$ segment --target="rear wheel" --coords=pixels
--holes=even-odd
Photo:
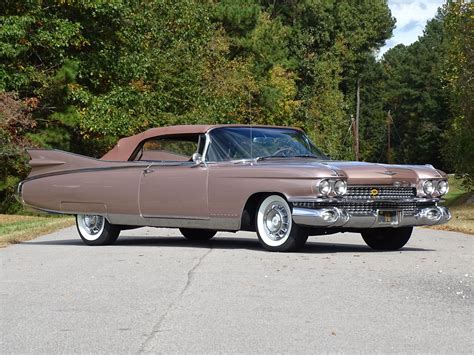
[[[120,232],[120,228],[111,224],[107,221],[105,217],[97,215],[80,215],[82,214],[76,216],[76,223],[77,229],[81,238],[85,244],[94,246],[101,245],[107,245],[112,244],[116,241],[118,237]]]
[[[397,250],[403,247],[407,243],[411,236],[414,227],[403,227],[401,228],[381,228],[369,229],[361,233],[362,237],[368,246],[376,250]]]
[[[284,252],[289,251],[295,251],[303,247],[308,237],[307,233],[304,229],[293,223],[292,219],[291,210],[286,200],[278,195],[271,195],[262,200],[256,214],[256,224],[257,234],[260,242],[263,247],[270,251]]]
[[[198,229],[185,228],[181,228],[179,229],[182,235],[187,239],[193,241],[203,241],[210,240],[218,232],[214,230]]]

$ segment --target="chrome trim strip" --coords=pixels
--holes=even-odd
[[[148,215],[142,214],[141,216],[144,218],[150,218],[167,219],[180,220],[178,219],[197,220],[207,220],[210,218],[206,217],[199,217],[181,216],[177,216],[159,215]]]
[[[124,214],[98,213],[96,214],[106,218],[111,224],[120,225],[127,225],[139,227],[143,227],[147,226],[165,228],[187,228],[210,229],[222,231],[238,231],[240,228],[240,218],[231,218],[213,217],[205,219],[183,218],[144,218],[138,215]],[[53,214],[59,214],[70,215],[85,214],[81,211],[70,211],[66,212],[46,209],[25,205],[25,207],[30,208],[36,211],[40,211]],[[95,213],[88,212],[88,214],[93,214]]]
[[[347,223],[350,217],[348,213],[344,210],[332,207],[334,208],[312,209],[298,208],[294,208],[292,213],[293,221],[297,224],[310,226],[327,227],[339,227]],[[324,218],[325,213],[332,213],[335,217],[330,219]]]
[[[322,218],[322,214],[326,211],[331,210],[330,208],[315,209],[297,208],[293,208],[293,219],[295,223],[307,226],[320,227],[341,227],[347,229],[390,227],[416,226],[433,225],[443,224],[447,222],[452,218],[448,208],[437,206],[433,206],[418,210],[416,214],[412,216],[405,216],[399,214],[398,223],[389,225],[387,224],[377,224],[377,213],[363,216],[351,215],[344,210],[336,208],[332,209],[337,211],[340,215],[335,221],[328,222]]]
[[[402,199],[346,199],[343,194],[340,198],[310,198],[306,199],[295,197],[297,198],[290,198],[288,202],[295,203],[313,203],[311,202],[320,203],[335,203],[337,208],[337,203],[367,203],[390,202],[398,203],[401,202],[405,202],[428,203],[426,202],[437,203],[441,200],[437,198],[418,198],[418,197]]]
[[[42,178],[61,175],[66,175],[76,173],[83,173],[100,171],[111,170],[126,169],[137,168],[141,169],[146,168],[151,166],[162,167],[174,167],[179,166],[188,167],[194,167],[196,163],[192,162],[188,162],[178,163],[175,162],[167,163],[159,161],[154,162],[146,161],[141,161],[133,164],[137,164],[135,165],[112,166],[104,167],[85,168],[79,169],[74,169],[49,173],[42,174],[29,177],[22,181],[22,183],[37,179]]]
[[[210,137],[209,131],[213,129],[209,129],[205,134],[206,140],[205,145],[203,151],[202,157],[202,161],[205,165],[207,162],[207,155],[210,143],[211,142]]]
[[[141,226],[146,226],[166,228],[196,228],[220,230],[237,231],[240,227],[240,218],[221,218],[213,217],[205,219],[185,218],[170,218],[166,217],[160,218],[144,218],[137,215],[115,214],[108,214],[108,219],[111,224]]]

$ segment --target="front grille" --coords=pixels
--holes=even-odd
[[[330,203],[326,202],[294,202],[292,206],[303,208],[318,209],[332,207],[337,207],[346,210],[349,214],[357,216],[370,215],[376,213],[377,210],[393,210],[402,211],[403,216],[413,216],[417,210],[434,204],[431,202],[401,201],[357,201],[343,200],[341,201],[335,201]]]
[[[352,215],[365,215],[372,214],[381,209],[394,210],[402,211],[403,215],[407,216],[411,216],[415,214],[417,207],[416,202],[403,202],[389,201],[391,202],[383,201],[375,201],[371,203],[345,202],[338,204],[338,207],[344,209]]]
[[[392,200],[409,199],[416,197],[416,188],[412,187],[394,186],[373,186],[367,185],[365,186],[348,186],[347,192],[344,196],[345,199],[352,200],[350,199],[359,200],[382,200],[388,199]]]

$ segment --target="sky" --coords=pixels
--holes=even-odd
[[[386,41],[386,45],[380,49],[379,57],[389,49],[399,44],[403,44],[408,45],[416,41],[422,34],[427,21],[431,19],[436,15],[438,7],[439,7],[446,1],[442,0],[387,0],[393,17],[396,17],[396,28],[394,29],[392,38]]]

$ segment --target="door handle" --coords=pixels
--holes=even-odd
[[[150,173],[154,172],[154,169],[148,168],[144,169],[143,171],[145,175]]]

